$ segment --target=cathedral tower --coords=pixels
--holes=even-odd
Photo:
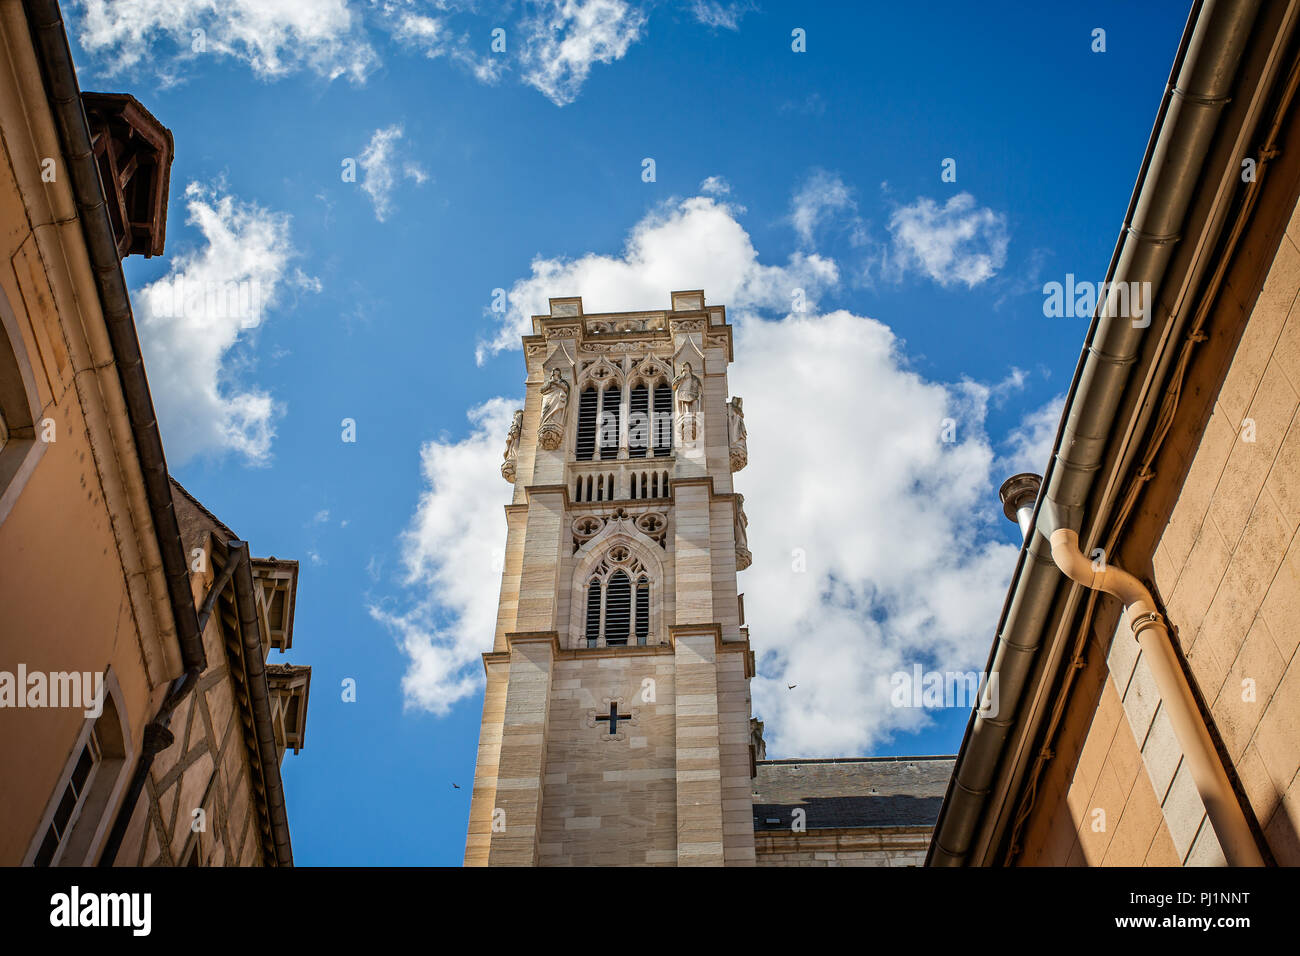
[[[732,358],[732,332],[722,306],[705,306],[703,291],[672,292],[670,310],[586,315],[580,298],[555,298],[523,341],[527,366],[526,399],[509,432],[502,475],[514,483],[493,652],[484,655],[487,681],[465,865],[753,865],[755,858],[751,797],[750,679],[755,673],[735,575],[749,565],[742,497],[733,491],[732,474],[746,464],[746,435],[740,398],[728,401],[727,368]]]

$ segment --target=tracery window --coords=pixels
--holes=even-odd
[[[587,648],[647,645],[650,633],[650,575],[647,569],[625,544],[615,544],[587,577],[585,597],[585,638]]]
[[[580,378],[575,451],[576,461],[607,461],[619,458],[643,459],[651,457],[666,457],[672,455],[672,386],[665,366],[648,359],[627,375],[603,359],[584,370]]]

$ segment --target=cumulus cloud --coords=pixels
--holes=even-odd
[[[378,59],[361,29],[360,19],[344,0],[151,0],[77,0],[77,39],[85,51],[94,57],[107,75],[114,76],[147,64],[166,77],[172,77],[183,61],[210,55],[232,58],[248,65],[259,77],[274,78],[305,68],[331,80],[341,76],[362,82]]]
[[[532,14],[524,18],[517,27],[522,36],[519,58],[525,81],[536,88],[558,106],[568,105],[576,99],[594,63],[609,64],[622,58],[633,43],[639,39],[647,18],[639,8],[620,0],[541,0],[535,4]]]
[[[795,192],[791,205],[791,221],[803,247],[812,247],[814,240],[814,233],[818,226],[837,213],[846,212],[856,213],[856,204],[848,187],[840,176],[819,169]]]
[[[376,129],[360,157],[359,163],[362,173],[362,188],[371,200],[377,221],[384,222],[391,211],[392,194],[401,178],[412,180],[418,185],[427,181],[429,177],[422,167],[410,160],[402,160],[399,156],[399,144],[405,134],[402,126],[396,124],[384,128]]]
[[[1018,427],[1007,436],[1006,445],[1008,449],[1002,470],[1008,475],[1024,472],[1044,474],[1049,462],[1064,406],[1065,395],[1058,395],[1036,410],[1025,416]]]
[[[890,219],[891,247],[888,268],[898,279],[908,270],[919,271],[944,287],[962,285],[973,287],[993,277],[1005,263],[1008,241],[1005,216],[986,207],[978,207],[972,194],[962,192],[941,205],[926,197],[918,198],[914,203],[895,209]]]
[[[499,478],[501,448],[518,402],[497,397],[469,411],[470,433],[460,440],[430,440],[421,447],[420,458],[424,489],[401,546],[406,584],[415,590],[417,598],[403,610],[390,603],[370,605],[370,614],[389,628],[410,662],[402,683],[406,704],[444,715],[458,701],[474,693],[483,684],[480,654],[491,649],[495,626],[506,525],[503,507],[510,501],[511,486]]]
[[[747,232],[735,218],[736,209],[709,196],[700,196],[669,202],[649,213],[632,231],[620,256],[590,254],[576,260],[537,258],[532,264],[532,275],[516,282],[507,295],[508,307],[493,338],[479,346],[479,363],[498,351],[520,348],[520,336],[531,333],[531,315],[548,313],[548,297],[563,295],[583,295],[585,311],[595,312],[666,307],[670,289],[704,288],[711,299],[734,309],[757,308],[787,311],[796,297],[796,290],[803,290],[807,309],[814,309],[818,295],[838,283],[838,268],[834,261],[815,254],[794,253],[784,265],[762,265]]]
[[[1015,548],[995,541],[989,503],[993,452],[983,427],[991,389],[975,383],[929,382],[910,369],[902,345],[884,323],[840,310],[826,315],[790,316],[781,321],[747,320],[739,330],[730,390],[745,397],[751,463],[735,480],[745,497],[754,565],[739,577],[760,667],[753,685],[755,712],[767,721],[770,753],[825,756],[866,752],[898,732],[917,730],[929,720],[924,711],[891,707],[889,675],[921,662],[927,670],[968,671],[983,662],[1015,558]],[[943,441],[945,419],[955,422],[955,442]]]
[[[996,533],[1001,519],[994,492],[999,464],[985,426],[987,410],[1023,385],[1019,369],[996,383],[930,381],[911,368],[904,345],[881,321],[846,311],[790,313],[784,290],[810,267],[808,258],[780,267],[761,266],[751,240],[726,205],[700,196],[655,210],[633,229],[622,255],[536,261],[510,293],[511,313],[499,331],[514,344],[529,314],[544,311],[547,295],[581,294],[591,311],[652,308],[674,288],[703,287],[711,302],[727,304],[737,335],[730,393],[745,397],[751,461],[735,482],[746,498],[753,566],[738,577],[760,666],[754,685],[755,712],[766,720],[771,754],[831,755],[868,752],[892,736],[920,729],[930,720],[925,711],[890,705],[890,676],[920,663],[927,669],[968,672],[983,664],[1017,551]],[[506,528],[500,512],[510,488],[495,477],[514,401],[497,398],[473,410],[467,437],[427,443],[421,453],[426,487],[406,540],[404,556],[410,582],[422,596],[414,610],[374,610],[393,630],[412,661],[403,686],[410,703],[442,714],[482,684],[477,655],[490,647],[499,590],[499,553]],[[824,261],[819,281],[833,286],[836,264]],[[1025,434],[1037,434],[1033,415]],[[949,421],[956,433],[943,440]]]
[[[319,291],[319,282],[289,267],[296,254],[290,236],[290,217],[237,199],[218,185],[191,183],[185,191],[189,224],[199,228],[204,244],[173,257],[168,273],[135,296],[135,312],[154,399],[170,462],[177,464],[201,453],[237,452],[252,464],[267,461],[280,405],[263,389],[234,382],[236,344],[249,344],[286,288]]]
[[[728,195],[731,191],[730,185],[724,177],[714,175],[708,177],[700,183],[699,190],[702,194],[722,197]]]

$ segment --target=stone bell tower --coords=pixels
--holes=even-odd
[[[732,357],[732,333],[723,306],[705,306],[703,291],[673,292],[670,310],[584,315],[581,298],[552,298],[549,315],[533,316],[533,334],[523,338],[527,366],[526,399],[510,430],[501,474],[516,487],[507,512],[508,531],[493,652],[484,655],[487,682],[465,860],[468,865],[753,865],[755,861],[751,798],[750,689],[754,666],[737,589],[737,572],[749,565],[742,497],[733,491],[732,474],[747,464],[746,435],[740,398],[728,401],[727,369]]]

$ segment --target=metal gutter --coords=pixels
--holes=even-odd
[[[1079,598],[1053,563],[1048,537],[1057,529],[1084,530],[1084,511],[1097,474],[1114,439],[1115,417],[1146,337],[1159,331],[1154,314],[1165,272],[1180,239],[1182,227],[1259,8],[1259,0],[1206,0],[1192,10],[1107,277],[1109,294],[1098,304],[1071,387],[1044,483],[1007,597],[987,671],[999,674],[997,718],[989,720],[973,712],[927,857],[926,866],[966,866],[1008,739],[1022,715],[1030,674],[1038,663],[1049,622]],[[1116,311],[1114,284],[1150,283],[1143,324]],[[1105,515],[1091,514],[1087,522],[1094,531]]]

